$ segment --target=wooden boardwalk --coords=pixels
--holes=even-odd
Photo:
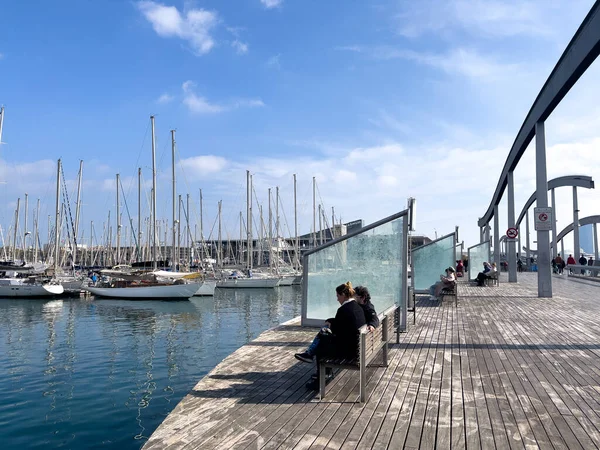
[[[304,388],[315,368],[294,359],[293,353],[304,349],[317,331],[304,329],[291,322],[266,332],[228,357],[211,372],[185,397],[146,443],[144,449],[235,449],[282,448],[291,449],[412,448],[587,449],[600,448],[600,284],[584,280],[557,276],[553,278],[554,298],[538,299],[536,274],[522,273],[517,284],[500,283],[500,287],[459,286],[459,307],[420,299],[416,322],[391,350],[389,367],[369,369],[368,401],[363,405],[358,404],[358,372],[342,371],[329,386],[325,400],[319,401],[313,392]]]

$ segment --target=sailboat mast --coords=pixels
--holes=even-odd
[[[176,224],[177,234],[177,266],[175,267],[178,267],[181,261],[181,215],[182,197],[180,194],[178,197],[178,219]]]
[[[298,228],[297,205],[297,185],[296,174],[293,175],[294,199],[294,232],[295,234],[294,243],[295,265],[297,270],[299,267],[299,255]]]
[[[152,139],[151,137],[152,147],[152,210],[151,219],[152,241],[152,247],[153,269],[156,270],[157,268],[157,250],[156,246],[157,242],[156,227],[156,168],[155,141],[155,117],[150,115],[151,123],[151,131]]]
[[[204,257],[204,246],[203,225],[203,202],[202,189],[199,190],[200,198],[200,237],[201,245],[200,258],[201,262],[203,261]]]
[[[39,197],[37,201],[36,214],[35,222],[34,241],[35,239],[34,248],[34,262],[37,262],[38,258],[38,247],[39,235],[38,237],[39,229],[39,216],[40,204],[40,200]]]
[[[251,171],[247,170],[247,198],[246,225],[247,243],[246,247],[247,251],[247,269],[251,269],[251,233],[250,229],[251,215],[251,207],[250,202],[251,204],[250,172]]]
[[[272,248],[273,244],[272,239],[272,219],[271,196],[271,188],[269,188],[268,191],[268,203],[269,207],[268,214],[268,234],[269,256],[269,265],[271,271],[273,266]]]
[[[222,237],[221,216],[221,209],[222,201],[221,199],[218,203],[218,241],[217,262],[217,266],[222,269]]]
[[[117,227],[116,234],[116,264],[120,264],[120,254],[121,232],[120,202],[119,193],[120,175],[116,173],[116,229]]]
[[[186,240],[186,251],[188,266],[191,266],[191,241],[192,241],[191,237],[190,220],[189,221],[190,215],[190,196],[189,192],[186,196],[186,206],[185,213],[187,233]]]
[[[313,177],[313,231],[312,235],[313,247],[317,247],[316,240],[316,179],[317,178]]]
[[[17,203],[17,205],[15,213],[15,224],[13,233],[12,252],[13,256],[13,260],[16,261],[17,259],[17,242],[18,230],[19,218],[20,202],[20,198],[18,198]]]
[[[80,165],[78,177],[77,197],[76,204],[76,211],[74,229],[74,238],[73,261],[75,265],[76,263],[77,243],[79,227],[80,216],[81,204],[81,194],[82,178],[83,164],[83,160],[80,160]]]
[[[175,259],[176,251],[177,227],[176,224],[178,224],[176,216],[176,177],[175,154],[175,130],[171,130],[172,164],[172,222],[173,226],[172,233],[172,249],[173,271],[177,270],[176,269],[176,257]]]
[[[25,204],[24,219],[23,240],[23,261],[27,261],[26,252],[27,247],[26,245],[26,241],[28,234],[29,234],[27,230],[28,226],[28,195],[29,194],[25,193]]]
[[[58,269],[59,253],[60,246],[59,237],[60,211],[60,176],[62,164],[60,159],[58,159],[57,168],[56,198],[56,202],[55,209],[56,213],[55,218],[55,241],[54,264],[54,273],[56,274]]]
[[[275,207],[276,213],[276,255],[275,264],[276,272],[279,273],[279,267],[278,269],[279,264],[280,250],[280,240],[279,229],[280,225],[279,206],[279,186],[276,186],[276,203]]]
[[[138,228],[137,251],[137,259],[136,257],[137,262],[141,262],[141,251],[142,245],[141,240],[142,236],[141,221],[141,168],[138,168]]]

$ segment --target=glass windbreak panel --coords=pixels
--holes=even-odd
[[[489,262],[490,250],[490,245],[489,240],[485,242],[480,244],[469,248],[468,255],[469,262],[468,266],[469,274],[469,279],[471,280],[476,278],[479,272],[483,271],[483,262]]]
[[[454,267],[455,263],[454,259],[456,255],[454,240],[454,234],[453,234],[421,247],[416,248],[412,250],[412,266],[413,288],[417,291],[424,291],[428,290],[430,286],[440,280],[440,275],[444,275],[446,269],[450,266]]]
[[[305,261],[308,271],[306,283],[306,319],[323,320],[335,316],[337,310],[340,306],[336,298],[335,288],[349,280],[353,286],[363,285],[369,289],[373,303],[378,314],[395,304],[402,305],[404,286],[403,280],[404,228],[405,215],[307,255]]]

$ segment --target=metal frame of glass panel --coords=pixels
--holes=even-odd
[[[449,266],[454,267],[455,265],[456,249],[457,243],[456,232],[441,237],[428,243],[411,250],[412,272],[412,283],[415,293],[425,293],[429,292],[429,286],[440,280],[439,277]],[[444,262],[445,261],[440,261],[432,267],[427,268],[429,279],[425,283],[427,287],[421,286],[419,290],[415,283],[415,279],[417,279],[419,270],[415,266],[415,253],[419,254],[423,250],[428,247],[434,246],[444,240],[451,238],[453,238],[451,249],[450,258]]]
[[[473,280],[479,272],[483,270],[482,265],[484,260],[485,261],[489,262],[491,257],[491,250],[490,241],[488,240],[470,247],[468,249],[468,262],[469,260],[468,268],[468,272],[469,280]],[[475,269],[472,259],[471,254],[473,249],[487,245],[487,255],[486,259],[475,261],[479,267]]]
[[[301,326],[322,326],[327,317],[332,317],[339,306],[335,298],[335,287],[349,280],[354,284],[363,284],[369,288],[376,310],[379,314],[394,304],[399,305],[400,315],[399,326],[401,331],[406,329],[408,289],[408,240],[409,210],[407,209],[308,251],[303,256],[303,284]],[[394,236],[393,248],[381,250],[390,256],[390,260],[378,259],[380,271],[366,274],[363,265],[350,265],[357,261],[364,244],[368,251],[369,236]],[[397,284],[398,292],[393,293],[383,292],[386,283]],[[377,235],[377,227],[392,226],[392,233]],[[312,297],[322,295],[322,301],[312,303]],[[385,275],[394,275],[393,267],[398,267],[397,279]],[[379,246],[385,246],[385,239],[379,238]],[[401,230],[395,230],[394,220],[400,226]],[[365,264],[369,256],[373,256],[370,252],[365,258]],[[311,296],[311,305],[309,305],[309,296]],[[382,283],[377,283],[378,276]],[[402,233],[399,240],[398,233]]]

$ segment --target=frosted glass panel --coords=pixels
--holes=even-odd
[[[306,313],[303,319],[316,320],[321,321],[334,316],[339,307],[334,290],[339,285],[351,280],[353,286],[363,285],[369,289],[373,303],[378,314],[394,304],[401,306],[405,304],[403,275],[404,271],[403,256],[406,251],[405,247],[404,224],[407,216],[401,216],[392,220],[306,255],[304,260],[306,277],[305,290]]]
[[[417,291],[423,291],[428,290],[430,286],[439,280],[440,275],[445,274],[445,270],[450,266],[455,267],[455,235],[451,234],[438,240],[412,250],[412,266],[413,288]]]
[[[468,265],[469,273],[469,279],[471,280],[475,278],[479,272],[483,271],[483,262],[489,262],[490,252],[490,245],[489,240],[485,242],[469,248],[468,252],[469,266]]]

